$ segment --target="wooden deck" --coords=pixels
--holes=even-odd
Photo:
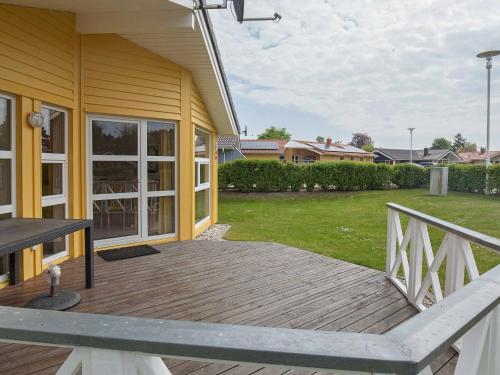
[[[72,311],[131,316],[293,328],[359,332],[382,334],[415,314],[415,310],[381,272],[278,244],[251,242],[226,242],[191,241],[158,246],[162,254],[106,263],[96,255],[96,287],[90,290],[84,289],[83,258],[67,262],[63,266],[62,287],[80,292],[83,302]],[[35,374],[39,375],[54,374],[69,353],[67,349],[8,344],[0,344],[0,374]],[[267,368],[256,365],[240,365],[187,361],[165,358],[166,362],[173,375],[193,374],[214,375],[223,373],[229,375],[276,375],[286,373],[290,375],[313,374],[307,371]],[[0,305],[21,306],[31,298],[47,290],[47,285],[40,276],[33,280],[0,290]],[[450,350],[433,363],[432,370],[440,375],[450,374],[455,365],[456,353]]]

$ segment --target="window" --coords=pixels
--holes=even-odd
[[[66,144],[67,128],[67,112],[60,109],[47,106],[42,106],[42,112],[44,116],[44,122],[41,131],[42,153],[42,218],[65,219],[67,211],[67,148]],[[68,254],[66,237],[62,237],[53,241],[43,244],[43,262],[47,263]]]
[[[176,235],[176,145],[175,124],[155,121],[105,118],[91,118],[90,129],[91,158],[90,162],[92,215],[94,222],[94,237],[102,245],[106,245]]]
[[[293,155],[292,158],[292,162],[295,163],[299,163],[299,156],[297,155]]]
[[[203,131],[196,129],[195,132],[195,207],[195,222],[199,223],[210,217],[210,139],[210,135]]]
[[[284,161],[285,160],[285,156],[284,155],[280,155],[279,158],[280,161]]]
[[[344,160],[344,156],[341,156],[340,159],[342,162]]]
[[[8,96],[0,94],[0,220],[15,216],[15,134],[14,109],[15,104],[14,99]],[[0,256],[0,282],[7,280],[9,269],[9,260],[8,256]]]

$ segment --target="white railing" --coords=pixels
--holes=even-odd
[[[416,306],[421,306],[425,310],[383,335],[360,333],[331,332],[165,320],[36,310],[0,306],[0,342],[73,348],[72,353],[58,371],[57,375],[74,375],[81,369],[83,375],[171,375],[161,358],[166,356],[178,358],[233,363],[247,363],[286,368],[333,371],[337,374],[376,374],[431,375],[430,363],[462,337],[463,343],[454,375],[500,375],[500,265],[479,277],[470,249],[469,241],[475,242],[495,250],[500,250],[500,241],[400,206],[389,204],[388,275]],[[448,259],[445,293],[434,291],[437,301],[426,310],[422,304],[422,296],[429,287],[441,291],[437,271],[447,255]],[[446,231],[445,238],[434,258],[427,230],[429,223]],[[411,217],[406,234],[402,234],[399,216],[401,212]],[[422,263],[425,255],[430,270],[422,282]],[[463,287],[464,268],[468,270],[472,281]],[[404,282],[397,278],[398,263],[403,268]],[[410,260],[405,254],[410,245]]]
[[[500,251],[500,240],[436,218],[393,203],[388,203],[387,244],[386,269],[388,278],[406,295],[408,300],[421,311],[427,309],[424,300],[426,296],[431,296],[434,302],[440,301],[445,297],[456,291],[464,286],[466,270],[470,281],[476,279],[479,275],[478,270],[471,247],[471,242],[479,244],[494,251]],[[429,225],[444,231],[444,237],[438,249],[434,253],[428,231]],[[402,229],[400,218],[400,213],[410,217],[404,235]],[[439,273],[446,258],[446,263],[444,272],[445,284],[443,289],[440,280]],[[424,264],[426,273],[424,277]]]

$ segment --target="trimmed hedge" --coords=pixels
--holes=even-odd
[[[448,180],[449,190],[457,191],[461,192],[482,193],[485,191],[485,179],[486,169],[485,165],[449,165],[449,176]],[[490,192],[500,195],[500,165],[494,165],[490,167],[489,173],[490,181],[489,186]]]
[[[241,192],[250,192],[255,191],[259,192],[282,191],[298,191],[304,187],[310,192],[318,186],[323,190],[339,190],[343,191],[384,189],[391,184],[392,168],[384,164],[341,162],[321,162],[303,165],[264,160],[239,160],[219,166],[219,186],[223,191],[231,187]]]
[[[415,188],[422,187],[427,185],[430,177],[430,169],[421,167],[411,164],[398,164],[393,167],[393,175],[392,182],[401,188]]]
[[[275,160],[240,160],[219,165],[219,188],[223,190],[234,189],[243,192],[299,191],[305,187],[309,192],[318,188],[324,191],[336,190],[341,191],[366,190],[379,190],[395,185],[401,188],[416,188],[428,186],[430,175],[430,168],[424,168],[409,164],[400,164],[393,166],[383,164],[347,162],[318,162],[311,164],[302,164],[285,163]],[[462,192],[483,193],[485,188],[485,165],[449,165],[449,190]],[[490,168],[490,191],[500,196],[500,165],[495,165]]]

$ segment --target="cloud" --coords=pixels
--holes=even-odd
[[[336,1],[318,0],[301,1],[297,0],[255,0],[246,4],[246,16],[270,16],[276,10],[284,16],[279,24],[268,22],[236,23],[230,12],[216,11],[211,12],[226,71],[230,74],[230,83],[233,95],[261,104],[291,107],[322,118],[338,133],[348,134],[357,131],[367,131],[381,144],[388,146],[400,146],[401,137],[407,137],[407,127],[414,126],[427,144],[436,136],[451,136],[458,131],[480,144],[484,143],[485,99],[485,64],[474,56],[485,49],[500,49],[500,3],[495,0],[451,0],[433,1],[383,0]],[[493,86],[497,93],[493,108],[500,120],[500,59],[497,60],[497,71],[493,70]],[[497,121],[495,137],[493,143],[500,149],[500,121]],[[310,138],[325,130],[310,128]],[[295,133],[305,134],[303,129],[291,129]]]

